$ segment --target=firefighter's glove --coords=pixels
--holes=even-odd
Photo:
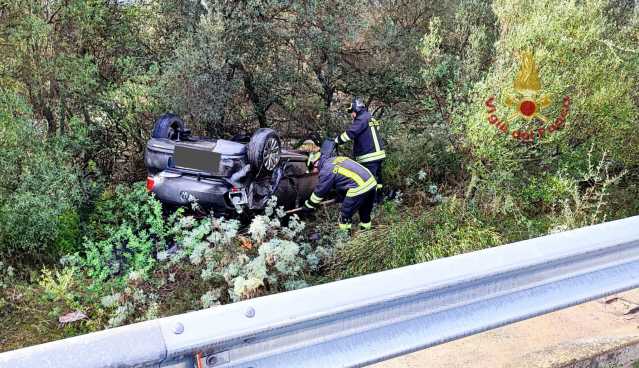
[[[343,133],[334,138],[334,142],[338,145],[346,143],[350,141],[351,141],[351,139],[346,132]]]
[[[304,215],[308,215],[312,213],[316,210],[316,207],[309,201],[311,200],[307,200],[302,208],[301,213]]]

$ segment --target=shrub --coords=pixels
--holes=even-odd
[[[5,296],[5,291],[14,284],[15,280],[15,271],[13,267],[9,265],[5,264],[0,260],[0,316],[8,302]]]
[[[276,198],[271,200],[264,214],[255,217],[248,228],[242,228],[239,221],[207,217],[199,219],[182,215],[180,211],[162,220],[160,203],[144,192],[144,188],[136,185],[132,190],[117,188],[113,196],[106,196],[97,208],[106,215],[93,222],[94,234],[113,234],[103,239],[87,240],[84,244],[86,255],[77,254],[64,260],[67,264],[82,266],[94,286],[87,291],[99,298],[84,298],[89,301],[100,299],[100,305],[86,306],[97,311],[103,311],[103,323],[110,327],[157,317],[167,312],[176,313],[201,307],[208,307],[276,292],[306,287],[306,277],[317,272],[320,266],[330,255],[329,249],[306,242],[303,233],[305,226],[296,216],[286,219],[282,208],[275,208]],[[123,221],[113,223],[110,215],[118,213]],[[194,304],[193,294],[199,295],[199,304]],[[138,221],[133,221],[132,214],[139,216]],[[175,300],[180,306],[172,305]]]
[[[62,302],[69,308],[73,310],[79,309],[79,299],[77,295],[77,290],[79,286],[77,275],[77,269],[72,267],[68,267],[61,270],[57,270],[43,269],[40,276],[39,285],[43,291],[43,296],[47,299],[54,302]]]
[[[164,226],[161,203],[147,193],[144,182],[139,182],[130,186],[120,185],[111,190],[104,191],[97,202],[94,210],[89,216],[86,232],[86,238],[94,240],[103,240],[108,238],[114,230],[123,224],[127,224],[134,232],[141,230],[147,230],[159,237],[163,237],[167,230]],[[174,214],[174,217],[181,215],[181,210]]]
[[[143,183],[136,183],[130,188],[123,186],[118,186],[113,193],[105,193],[97,204],[95,212],[91,215],[86,238],[82,246],[82,251],[65,260],[82,267],[93,282],[92,287],[99,291],[105,282],[113,280],[123,284],[129,272],[140,272],[145,278],[155,268],[155,256],[158,251],[164,251],[174,223],[181,215],[181,210],[174,213],[166,221],[163,217],[162,204],[152,196],[148,194]]]
[[[624,171],[617,175],[613,175],[609,172],[611,164],[606,158],[606,153],[596,165],[592,161],[592,150],[588,154],[588,166],[587,171],[583,172],[580,180],[571,182],[568,188],[569,196],[565,199],[561,201],[561,207],[557,210],[560,214],[551,216],[552,222],[551,232],[561,231],[595,224],[606,221],[607,215],[605,209],[608,203],[608,197],[612,186],[617,184],[627,172]]]
[[[9,265],[5,265],[1,260],[0,262],[0,315],[2,315],[6,306],[8,305],[9,301],[5,294],[6,290],[15,283],[15,275],[13,267]]]
[[[55,138],[48,138],[42,128],[36,121],[23,100],[4,90],[0,90],[0,170],[0,251],[0,255],[16,261],[19,254],[22,263],[27,257],[37,260],[42,260],[49,256],[58,256],[64,249],[55,249],[56,243],[63,248],[72,246],[72,237],[67,233],[71,230],[68,216],[76,211],[82,197],[82,189],[77,172],[71,165],[69,156]]]
[[[455,113],[455,132],[463,137],[463,150],[468,152],[466,164],[473,176],[468,194],[482,204],[482,209],[496,216],[509,216],[521,224],[538,216],[569,199],[574,191],[572,184],[581,180],[581,173],[588,170],[589,151],[594,147],[594,152],[606,152],[615,174],[638,164],[639,144],[635,130],[639,112],[636,97],[636,78],[631,77],[639,73],[639,60],[634,56],[637,14],[615,15],[610,12],[609,2],[597,0],[579,2],[568,0],[546,0],[531,6],[531,1],[515,2],[505,0],[493,2],[493,7],[502,29],[495,47],[495,62],[484,80],[474,84],[471,100]],[[513,92],[513,81],[520,64],[518,55],[527,50],[534,51],[535,61],[538,66],[543,91],[553,102],[545,113],[551,120],[558,116],[562,97],[570,94],[571,108],[564,129],[547,136],[533,144],[524,144],[500,133],[487,122],[485,100],[494,94],[502,102],[506,94]],[[511,112],[500,102],[495,104],[500,117],[505,120]],[[511,124],[510,131],[517,129],[522,120]],[[591,207],[592,211],[606,211],[605,207]]]
[[[386,159],[383,168],[383,177],[387,184],[394,188],[410,189],[414,181],[406,181],[407,178],[417,179],[416,174],[423,171],[425,177],[420,178],[420,182],[441,183],[454,183],[461,175],[461,157],[454,148],[448,136],[449,130],[443,125],[430,126],[427,132],[417,132],[410,129],[399,128],[387,139],[389,147]]]
[[[530,178],[528,184],[522,190],[522,202],[527,205],[528,212],[532,212],[537,211],[545,213],[553,209],[572,194],[574,185],[574,181],[563,175],[547,174],[542,176]]]
[[[210,282],[211,290],[204,295],[202,300],[205,305],[214,305],[226,300],[236,301],[267,294],[306,286],[304,279],[306,274],[317,271],[321,262],[326,258],[329,252],[325,247],[313,247],[304,240],[303,232],[305,225],[295,216],[289,219],[286,227],[282,224],[285,214],[282,209],[275,209],[276,200],[274,197],[269,203],[264,215],[256,216],[249,227],[247,236],[238,234],[239,224],[236,220],[205,219],[196,226],[186,225],[187,230],[181,237],[181,250],[169,258],[169,264],[177,264],[187,257],[192,264],[200,267],[202,279]]]
[[[58,220],[57,237],[55,243],[55,247],[59,254],[71,254],[79,250],[80,236],[80,218],[77,211],[73,210],[68,210],[59,216]]]
[[[159,304],[160,302],[158,294],[148,291],[149,288],[145,284],[141,273],[133,271],[129,274],[126,280],[126,286],[119,291],[113,294],[107,295],[101,298],[101,307],[105,308],[108,319],[106,323],[106,327],[116,327],[124,324],[127,322],[135,322],[158,318]]]

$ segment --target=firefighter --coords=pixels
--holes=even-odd
[[[381,194],[382,184],[382,165],[383,161],[386,156],[383,143],[379,132],[380,122],[373,118],[365,106],[361,97],[354,97],[348,110],[351,114],[353,121],[349,128],[335,139],[335,143],[339,145],[353,140],[353,156],[357,162],[364,166],[375,176],[377,183],[377,191]]]
[[[305,212],[312,212],[332,190],[337,191],[338,196],[343,197],[339,226],[340,230],[350,230],[352,226],[352,216],[359,211],[360,228],[367,230],[372,228],[371,213],[374,205],[377,182],[374,176],[368,169],[347,157],[338,157],[332,156],[336,145],[332,140],[326,140],[322,145],[319,159],[314,163],[319,172],[319,178],[318,183],[312,195],[305,203]]]

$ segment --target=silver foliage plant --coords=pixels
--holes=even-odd
[[[268,294],[307,287],[306,277],[317,271],[332,255],[332,247],[314,246],[307,242],[304,235],[305,225],[296,215],[287,218],[284,209],[277,206],[277,198],[273,197],[269,202],[263,215],[256,216],[248,227],[243,227],[238,220],[209,217],[199,219],[189,216],[179,218],[172,233],[176,235],[174,244],[165,250],[157,251],[158,267],[153,277],[146,277],[142,271],[132,271],[127,275],[124,289],[101,298],[101,306],[107,310],[109,328],[135,321],[140,321],[157,317],[160,313],[162,299],[152,291],[155,287],[188,288],[193,286],[181,284],[175,273],[196,271],[206,287],[199,300],[199,305],[206,308]],[[159,284],[152,287],[154,281]]]
[[[277,198],[272,197],[263,215],[259,215],[254,218],[247,230],[241,231],[239,221],[214,218],[207,218],[198,221],[187,216],[181,223],[183,230],[180,249],[171,256],[166,258],[166,262],[175,265],[188,259],[191,264],[201,268],[201,278],[212,286],[201,298],[201,303],[205,308],[221,304],[223,300],[238,301],[266,294],[306,287],[305,275],[318,269],[324,260],[331,255],[329,250],[323,247],[312,247],[303,237],[304,223],[296,216],[290,217],[284,227],[285,210],[277,207]]]

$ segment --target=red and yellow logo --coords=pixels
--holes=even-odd
[[[521,67],[513,83],[515,94],[510,94],[505,97],[504,104],[513,111],[506,121],[502,121],[495,115],[496,109],[494,104],[495,100],[494,95],[487,99],[485,103],[488,113],[488,122],[505,134],[509,134],[515,139],[529,143],[537,141],[545,136],[563,128],[569,112],[570,96],[564,96],[560,115],[549,126],[547,118],[542,111],[552,104],[549,97],[540,92],[541,84],[535,62],[531,52],[523,52],[521,58]],[[520,119],[524,120],[511,133],[510,125]]]

